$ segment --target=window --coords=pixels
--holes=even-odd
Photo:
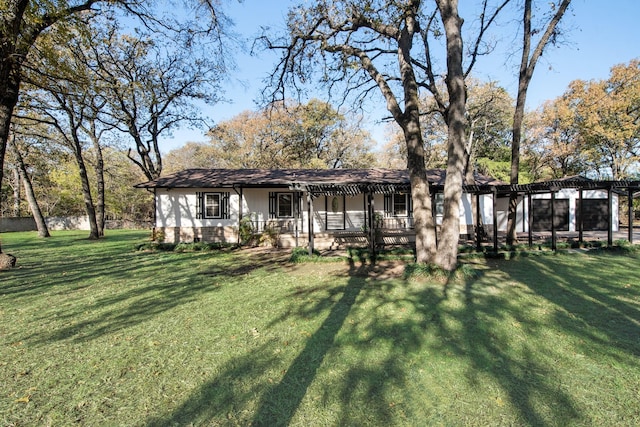
[[[293,193],[278,193],[277,202],[277,216],[280,218],[288,218],[293,217]]]
[[[407,194],[393,194],[393,216],[407,216]]]
[[[384,215],[387,217],[412,217],[412,201],[410,193],[396,193],[394,194],[384,194]]]
[[[229,219],[229,192],[206,193],[196,192],[196,219],[211,219],[213,218],[218,219]]]
[[[204,218],[222,218],[221,209],[221,193],[205,193],[205,213]]]

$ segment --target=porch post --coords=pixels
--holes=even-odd
[[[243,216],[243,188],[244,187],[240,186],[239,196],[239,200],[238,213],[239,211],[238,220],[238,230],[240,230],[242,222]],[[241,242],[240,232],[238,232],[237,239],[237,243],[240,244]]]
[[[294,230],[295,248],[299,247],[299,227],[301,204],[302,198],[300,192],[296,191],[294,194],[294,198],[293,205],[295,210],[294,217]]]
[[[630,186],[628,189],[628,240],[630,244],[633,244],[633,217],[634,213],[633,208],[633,190]]]
[[[431,191],[431,187],[430,189],[432,206],[432,215],[434,226],[434,230],[436,246],[438,245],[438,233],[437,214],[437,199],[436,195],[435,190]]]
[[[613,212],[612,186],[610,184],[607,190],[608,200],[608,205],[607,213],[609,225],[608,226],[608,237],[607,244],[610,248],[613,244],[613,220],[612,216]]]
[[[480,201],[480,194],[478,191],[475,195],[476,199],[476,205],[475,226],[476,236],[475,234],[476,240],[476,247],[478,251],[480,251],[482,247],[481,237],[480,220],[481,216]]]
[[[527,212],[528,234],[528,246],[531,248],[533,245],[533,240],[532,229],[533,221],[532,198],[532,193],[528,191],[527,196]]]
[[[551,216],[552,246],[552,251],[556,251],[557,247],[556,243],[556,239],[555,214],[555,205],[556,195],[555,188],[551,188]]]
[[[309,255],[312,256],[314,249],[314,236],[313,217],[314,213],[313,202],[313,198],[310,192],[307,193],[308,211],[308,233],[309,251]]]
[[[369,241],[371,256],[374,261],[376,257],[376,240],[375,226],[376,228],[375,219],[375,199],[370,189],[368,192],[368,200],[369,222]]]
[[[497,188],[493,187],[492,193],[493,207],[493,238],[494,252],[498,253],[498,226],[497,203]]]

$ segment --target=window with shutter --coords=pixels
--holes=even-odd
[[[277,216],[280,218],[289,218],[293,217],[293,193],[279,193],[277,200],[278,207],[277,208]]]
[[[393,194],[393,212],[394,216],[407,216],[407,194]]]
[[[229,204],[230,192],[221,192],[219,193],[197,193],[197,214],[200,214],[199,218],[214,219],[229,219]]]
[[[204,201],[205,202],[204,213],[205,218],[222,218],[222,198],[220,193],[206,193]]]

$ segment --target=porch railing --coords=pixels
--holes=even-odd
[[[296,229],[296,219],[291,218],[288,219],[251,220],[252,230],[257,233],[262,233],[267,228],[274,230],[280,233],[294,233]],[[412,230],[414,227],[414,219],[411,217],[388,217],[386,218],[380,218],[376,219],[376,228],[386,230]],[[355,230],[353,225],[346,230],[336,229],[330,229],[326,230],[319,227],[315,232],[330,231],[365,231],[366,227],[362,225]],[[297,230],[300,232],[306,227],[306,222],[299,218]]]

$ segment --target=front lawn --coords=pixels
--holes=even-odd
[[[59,232],[43,241],[33,233],[8,233],[1,236],[3,250],[18,257],[18,268],[0,273],[0,425],[118,425],[141,426],[190,425],[479,425],[640,425],[640,257],[637,252],[546,254],[509,260],[474,260],[456,279],[416,275],[405,279],[403,261],[382,261],[373,266],[357,261],[290,263],[287,254],[260,249],[178,252],[134,250],[148,237],[148,232],[108,231],[106,239],[95,242],[85,240],[86,232]]]

